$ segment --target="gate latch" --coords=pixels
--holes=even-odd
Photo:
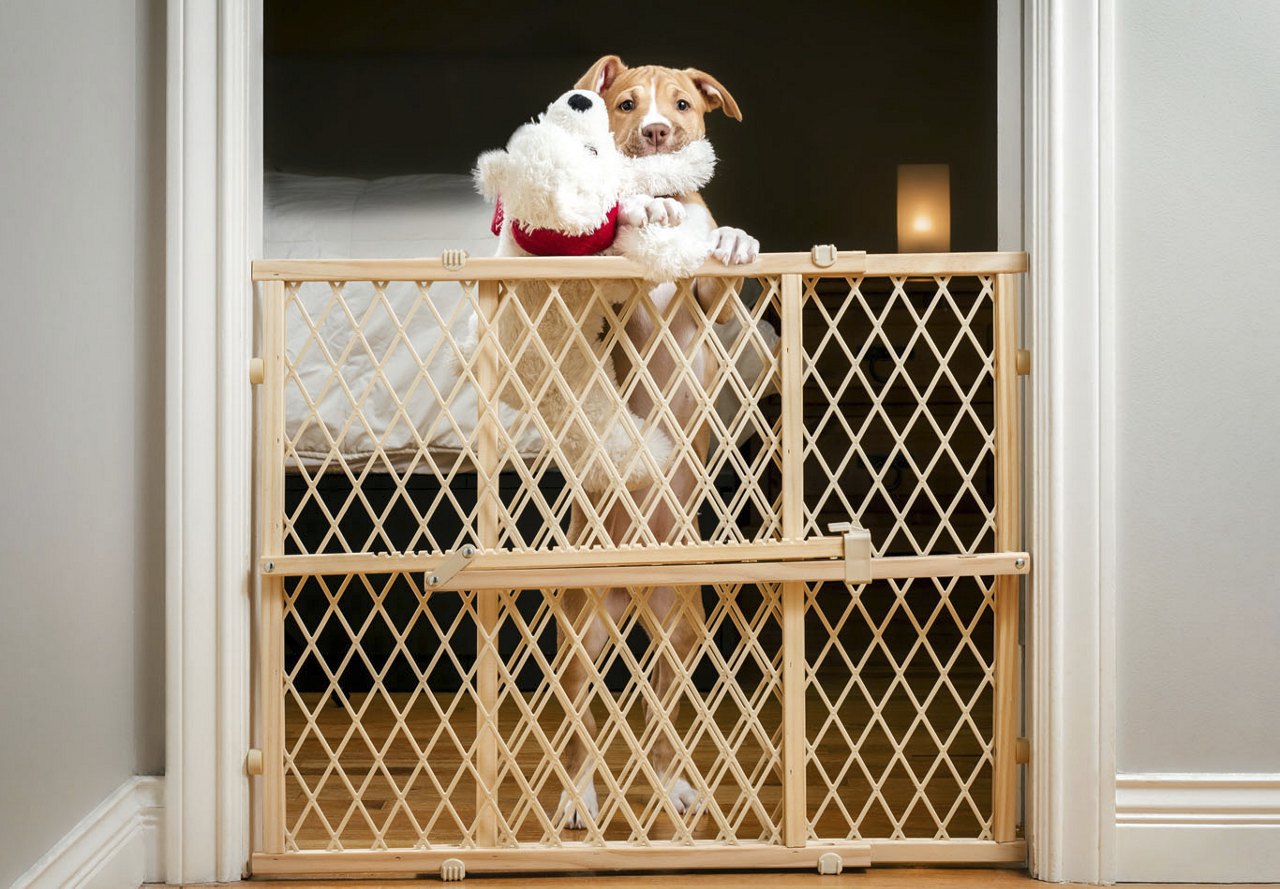
[[[832,523],[827,526],[830,532],[842,534],[844,545],[845,581],[852,584],[865,584],[872,580],[871,561],[871,544],[869,531],[855,518],[847,522]]]
[[[475,547],[469,544],[451,552],[436,566],[425,574],[425,585],[429,588],[436,588],[448,582],[471,561],[475,554]]]

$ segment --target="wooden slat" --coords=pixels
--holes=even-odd
[[[842,580],[844,576],[844,561],[833,559],[810,560],[570,567],[539,569],[535,568],[465,569],[437,589],[446,590],[549,588],[564,586],[636,585],[637,568],[643,568],[644,582],[651,585]],[[872,558],[872,579],[895,579],[968,576],[1024,575],[1029,569],[1029,554],[1015,551],[973,555],[911,556]],[[305,570],[298,570],[298,563],[281,559],[287,569],[276,573],[317,575],[382,574],[423,570],[420,563],[407,557],[347,556],[306,556]]]
[[[263,575],[261,585],[258,651],[262,723],[260,737],[263,752],[262,799],[262,824],[263,852],[283,852],[285,843],[284,704],[284,576]],[[260,555],[267,560],[284,552],[284,451],[285,417],[284,394],[285,342],[284,327],[285,285],[279,281],[262,284],[263,352],[263,382],[259,389],[261,399],[259,465],[261,483],[260,522]]]
[[[866,257],[866,275],[903,275],[920,276],[943,275],[1010,274],[1026,272],[1029,266],[1028,254],[1021,252],[993,252],[985,253],[870,254]]]
[[[872,866],[893,865],[928,864],[946,865],[1018,863],[1026,862],[1027,852],[1025,840],[1002,842],[959,839],[942,840],[868,840],[871,850],[871,862]]]
[[[1016,576],[997,577],[995,585],[994,665],[993,796],[992,836],[998,842],[1012,841],[1016,833],[1018,778],[1016,747],[1020,714],[1018,645],[1019,623],[1019,582]],[[994,314],[995,358],[995,447],[996,545],[997,549],[1017,549],[1021,539],[1020,492],[1020,431],[1017,396],[1017,279],[1011,275],[1001,275],[996,278]]]
[[[453,857],[464,861],[467,873],[516,873],[530,871],[597,871],[650,869],[708,870],[713,869],[816,868],[819,856],[832,851],[842,856],[845,868],[867,867],[871,862],[872,847],[866,842],[814,844],[800,849],[756,843],[729,845],[721,843],[698,843],[689,847],[665,844],[646,847],[609,843],[599,847],[583,844],[493,849],[447,849],[390,851],[300,852],[283,855],[258,854],[251,861],[256,875],[276,875],[418,873],[438,871],[442,862]]]
[[[444,280],[468,281],[534,279],[570,279],[593,278],[631,279],[643,277],[642,269],[627,259],[616,256],[589,256],[585,257],[486,257],[469,259],[461,269],[449,269],[437,258],[408,259],[328,260],[256,260],[252,271],[256,280],[322,281],[373,280],[439,281]],[[696,274],[703,277],[738,277],[793,273],[846,275],[862,273],[867,255],[862,251],[847,251],[839,254],[834,264],[826,268],[816,267],[808,253],[763,254],[755,263],[729,266],[710,259]]]
[[[799,541],[741,544],[702,544],[640,547],[632,546],[608,550],[558,550],[527,552],[508,551],[479,553],[471,560],[468,569],[533,570],[552,568],[671,565],[729,562],[782,561],[842,557],[843,545],[840,538],[826,537]],[[270,560],[272,567],[268,569],[264,558],[263,568],[273,573],[289,575],[386,571],[424,571],[438,565],[444,558],[443,554],[357,554],[288,555]]]
[[[478,464],[477,491],[477,527],[479,548],[483,550],[496,550],[499,540],[499,461],[498,442],[501,429],[497,401],[497,341],[490,327],[498,309],[499,284],[496,280],[478,283],[479,314],[481,323],[477,361],[477,450]],[[476,600],[477,622],[477,668],[476,672],[478,711],[476,766],[479,778],[476,789],[477,797],[476,840],[481,847],[497,846],[498,803],[497,798],[498,755],[497,719],[498,673],[497,635],[500,604],[495,596],[481,596]]]
[[[805,663],[804,635],[805,583],[787,582],[781,588],[783,715],[783,769],[784,799],[782,834],[785,845],[794,848],[804,847],[808,836],[806,772]],[[781,316],[781,360],[779,388],[782,396],[782,537],[787,541],[800,540],[804,534],[803,471],[803,321],[802,314],[803,280],[800,274],[784,274],[780,282]]]
[[[472,258],[460,269],[446,269],[439,258],[391,259],[256,260],[253,264],[253,280],[322,281],[469,281],[547,278],[637,278],[642,274],[638,266],[621,257],[494,257]],[[867,254],[862,251],[841,251],[832,266],[815,266],[809,253],[782,253],[764,254],[752,264],[727,266],[717,261],[709,261],[696,273],[701,277],[745,277],[788,274],[814,276],[988,274],[1025,272],[1028,267],[1027,254],[1015,252],[924,254]]]
[[[1027,850],[1024,839],[1003,843],[974,840],[869,840],[861,842],[815,843],[801,849],[754,844],[632,847],[613,845],[598,847],[577,846],[483,850],[442,849],[375,852],[302,852],[285,855],[256,854],[252,860],[252,870],[258,876],[303,876],[321,874],[407,874],[435,872],[448,858],[457,858],[465,862],[468,874],[532,871],[597,871],[654,868],[692,870],[697,869],[816,868],[817,858],[829,851],[840,854],[846,868],[910,864],[965,865],[1016,864],[1026,861]]]

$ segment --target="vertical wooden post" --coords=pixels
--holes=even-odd
[[[1017,318],[1018,290],[1016,275],[996,275],[994,294],[994,350],[996,550],[1008,552],[1021,549],[1020,480],[1020,435],[1017,362],[1018,336]],[[1020,584],[1018,575],[1002,575],[995,579],[994,650],[994,693],[993,838],[999,842],[1013,841],[1016,835],[1018,777],[1016,747],[1020,711],[1018,642]]]
[[[284,852],[286,823],[284,756],[284,577],[270,573],[262,575],[258,639],[260,696],[262,718],[261,739],[263,754],[262,794],[262,821],[263,853]],[[260,478],[262,482],[260,506],[260,556],[268,558],[284,554],[285,318],[286,291],[284,282],[272,281],[262,283],[263,361],[259,447]]]
[[[497,402],[497,335],[493,325],[498,308],[499,281],[478,281],[479,336],[476,361],[477,393],[477,543],[480,551],[495,550],[499,542],[498,520],[500,455],[499,450],[500,421]],[[496,590],[475,590],[477,615],[477,727],[476,764],[479,780],[477,784],[476,841],[481,848],[497,846],[497,787],[498,755],[497,732],[498,663],[497,638],[499,603]]]
[[[783,664],[783,842],[789,847],[804,847],[808,836],[806,785],[806,673],[804,624],[805,584],[801,582],[785,582],[781,588]],[[798,540],[804,536],[803,471],[803,334],[802,318],[803,280],[800,274],[782,274],[781,279],[781,345],[780,390],[782,397],[782,534],[785,539]]]

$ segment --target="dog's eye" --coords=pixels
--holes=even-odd
[[[633,110],[635,106],[634,100],[626,99],[621,102],[618,106],[619,110],[625,112],[629,112]]]
[[[677,100],[676,106],[679,111],[684,111],[689,109],[690,103],[683,99]]]

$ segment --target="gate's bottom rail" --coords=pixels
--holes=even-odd
[[[681,847],[663,846],[640,848],[610,842],[602,846],[569,842],[560,847],[535,846],[507,849],[465,849],[329,852],[259,853],[252,856],[254,874],[268,876],[434,874],[450,861],[461,861],[467,873],[519,873],[537,871],[576,872],[667,870],[813,869],[820,866],[822,857],[835,853],[844,868],[925,863],[986,865],[1017,863],[1026,860],[1025,840],[1002,843],[976,840],[873,840],[858,842],[816,843],[797,848],[758,843],[727,844],[710,842]]]

